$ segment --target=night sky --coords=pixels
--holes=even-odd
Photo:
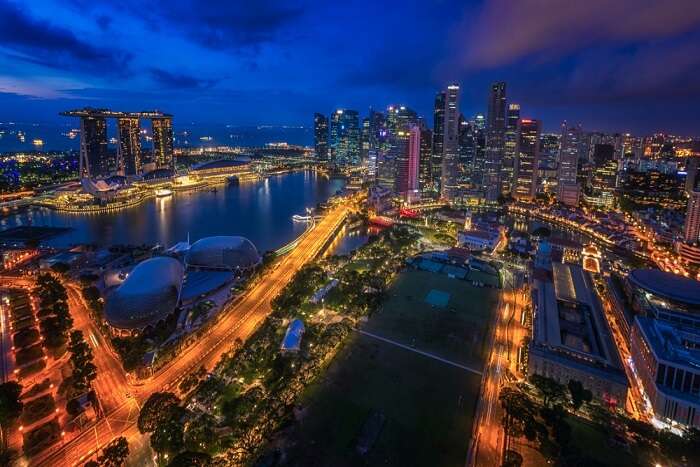
[[[700,0],[588,0],[384,1],[252,1],[114,0],[16,1],[0,0],[0,120],[58,121],[57,111],[86,105],[128,110],[158,108],[175,114],[176,122],[251,124],[311,124],[313,111],[329,112],[336,107],[355,108],[365,115],[369,107],[382,108],[391,103],[404,103],[430,118],[434,93],[454,79],[463,86],[461,109],[468,116],[485,111],[489,83],[501,79],[508,83],[509,100],[521,103],[523,116],[542,118],[546,129],[556,129],[563,119],[581,123],[589,130],[645,132],[662,131],[700,135]]]

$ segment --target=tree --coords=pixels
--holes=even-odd
[[[592,399],[592,395],[591,391],[583,387],[583,385],[580,381],[574,380],[569,380],[568,384],[568,388],[571,398],[571,403],[574,411],[578,411],[584,402],[589,403]]]
[[[150,442],[154,451],[160,455],[166,454],[173,455],[181,451],[184,447],[183,432],[183,428],[179,421],[171,419],[158,423],[151,435]]]
[[[21,414],[23,407],[20,397],[22,390],[22,386],[16,382],[12,381],[0,384],[0,427],[2,430],[2,440],[5,444],[5,430],[7,430]]]
[[[199,452],[185,451],[180,453],[174,457],[167,467],[205,467],[210,465],[212,458],[208,454]]]
[[[125,437],[122,436],[113,440],[102,451],[102,455],[98,457],[99,466],[110,467],[120,467],[124,465],[129,453],[128,443]]]
[[[533,374],[530,378],[530,382],[537,388],[542,395],[544,406],[549,407],[554,403],[562,400],[565,396],[565,387],[554,379],[537,374]]]
[[[140,432],[143,434],[153,432],[160,424],[180,416],[182,413],[179,405],[180,401],[178,397],[169,392],[156,392],[151,395],[141,408],[137,424]]]
[[[93,356],[91,348],[84,339],[82,331],[73,331],[70,335],[68,350],[71,354],[70,361],[73,367],[72,380],[73,385],[77,390],[82,391],[89,388],[90,384],[96,377],[96,367],[93,362]]]
[[[52,265],[51,266],[51,270],[56,273],[59,274],[64,274],[70,270],[70,265],[64,262],[57,262]]]

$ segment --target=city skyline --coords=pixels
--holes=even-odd
[[[381,9],[367,4],[274,3],[250,12],[240,4],[199,7],[180,1],[169,12],[155,7],[144,13],[128,1],[116,7],[106,3],[73,1],[66,5],[47,0],[19,7],[17,2],[0,1],[3,48],[0,52],[0,120],[57,121],[60,109],[85,106],[131,108],[137,105],[172,111],[182,119],[174,125],[190,122],[245,124],[310,124],[307,116],[320,109],[378,109],[391,102],[403,102],[425,117],[432,112],[434,93],[454,81],[461,85],[460,109],[467,116],[487,112],[486,92],[492,82],[507,81],[509,97],[523,106],[523,115],[541,119],[544,131],[556,131],[563,120],[597,131],[644,134],[656,131],[692,135],[697,133],[693,110],[700,102],[700,91],[692,78],[700,66],[698,47],[700,8],[693,2],[681,0],[655,5],[639,0],[616,2],[599,1],[570,11],[553,1],[545,15],[530,1],[506,8],[499,1],[471,2],[461,6],[451,2],[402,4],[401,16],[389,4]],[[392,31],[402,27],[412,31],[408,44]],[[596,11],[603,9],[608,12],[602,20]],[[341,26],[348,34],[337,34]],[[517,27],[519,20],[529,28]]]

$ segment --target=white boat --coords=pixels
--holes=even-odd
[[[170,196],[174,193],[169,189],[156,189],[155,192],[156,197],[165,197]]]
[[[313,216],[308,216],[310,215],[305,216],[301,216],[301,215],[296,214],[292,216],[292,220],[295,222],[309,222],[313,220]]]

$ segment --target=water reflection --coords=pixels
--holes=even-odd
[[[305,208],[324,201],[343,186],[343,180],[320,178],[314,172],[298,173],[272,177],[263,181],[242,183],[238,186],[219,186],[216,191],[179,192],[170,197],[150,199],[138,206],[114,212],[88,215],[56,212],[46,209],[36,209],[3,219],[3,228],[30,224],[73,228],[70,232],[50,240],[49,245],[64,246],[81,243],[94,243],[99,245],[157,243],[167,246],[186,239],[188,232],[192,241],[210,235],[243,235],[252,240],[261,251],[276,248],[290,241],[304,230],[304,226],[291,221],[291,215],[303,213]]]

